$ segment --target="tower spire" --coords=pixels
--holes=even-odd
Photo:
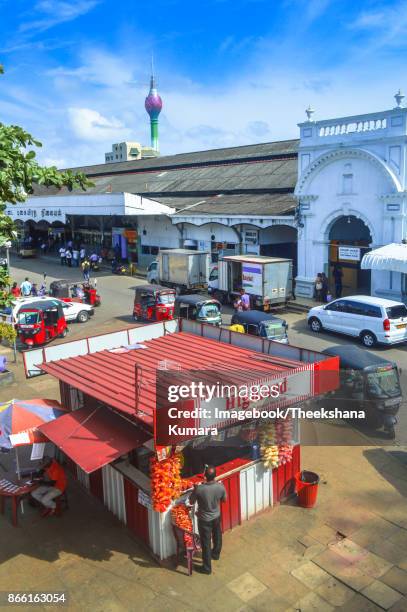
[[[151,66],[150,89],[149,93],[145,100],[145,108],[150,118],[151,140],[151,146],[155,151],[159,152],[158,129],[158,118],[162,108],[162,101],[157,91],[154,70],[154,59],[152,53],[151,58]]]

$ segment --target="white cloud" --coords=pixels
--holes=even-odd
[[[100,114],[98,111],[87,108],[68,108],[70,122],[75,135],[80,139],[87,141],[106,141],[106,139],[111,139],[115,140],[123,138],[128,132],[123,123],[117,119],[113,117],[109,119]]]
[[[41,18],[22,22],[18,30],[22,33],[30,32],[30,34],[43,32],[59,24],[71,21],[89,12],[98,4],[100,0],[39,0],[35,5],[33,11],[37,14],[43,14]]]

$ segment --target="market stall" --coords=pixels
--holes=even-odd
[[[205,462],[217,466],[217,476],[225,485],[228,495],[227,501],[222,505],[222,527],[224,531],[233,528],[293,493],[294,476],[300,471],[299,427],[295,419],[267,421],[255,419],[241,421],[231,418],[221,424],[216,435],[181,435],[177,444],[164,445],[160,430],[165,415],[159,411],[158,380],[162,375],[170,380],[182,374],[186,379],[193,377],[192,371],[217,373],[221,376],[253,378],[253,371],[278,382],[283,392],[273,406],[293,406],[324,391],[335,388],[337,381],[333,376],[321,377],[321,372],[338,372],[338,360],[310,351],[253,338],[250,345],[242,335],[229,332],[223,337],[219,334],[216,340],[206,336],[213,334],[212,326],[188,322],[188,332],[167,333],[140,343],[52,361],[41,365],[43,371],[59,379],[64,405],[73,412],[41,427],[41,431],[58,447],[60,455],[77,479],[96,496],[161,560],[173,555],[176,549],[171,523],[174,518],[174,509],[186,496],[194,483],[200,480]]]

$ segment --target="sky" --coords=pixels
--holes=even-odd
[[[315,110],[315,120],[389,109],[395,105],[393,96],[399,88],[407,87],[407,2],[369,0],[120,0],[0,0],[0,60],[6,71],[0,79],[0,123],[22,125],[44,144],[38,155],[42,163],[64,167],[104,162],[104,155],[115,141],[133,140],[149,146],[149,125],[143,101],[148,92],[152,54],[163,108],[160,118],[160,147],[161,155],[287,139],[298,137],[298,123],[305,119],[305,110],[310,104]]]

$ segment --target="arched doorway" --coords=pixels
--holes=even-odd
[[[370,295],[371,279],[371,275],[370,270],[361,270],[360,266],[361,260],[364,254],[369,251],[372,240],[371,232],[363,220],[353,215],[343,215],[334,220],[330,227],[328,236],[329,242],[329,271],[328,276],[331,290],[334,291],[334,272],[335,268],[340,268],[342,272],[343,295],[348,295],[358,293]]]
[[[260,230],[260,255],[285,258],[291,259],[293,262],[293,276],[297,276],[297,250],[298,246],[297,241],[297,228],[282,224],[280,225],[275,225]]]

